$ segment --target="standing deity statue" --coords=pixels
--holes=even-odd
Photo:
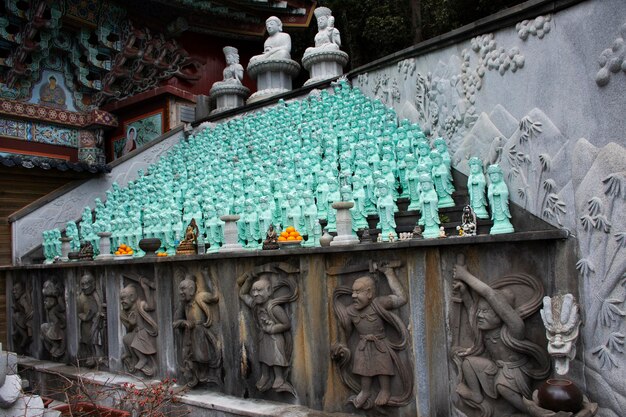
[[[272,16],[266,20],[266,28],[269,35],[264,44],[264,50],[262,54],[254,56],[250,59],[250,64],[257,62],[265,61],[275,59],[290,59],[291,47],[291,39],[289,34],[281,32],[283,28],[282,23],[278,17]]]
[[[488,198],[492,213],[491,217],[493,221],[493,225],[489,234],[514,233],[514,228],[510,221],[511,215],[509,209],[509,191],[503,177],[503,173],[499,165],[495,164],[489,166],[487,171],[489,176],[490,182],[488,189]]]
[[[361,229],[368,229],[367,216],[367,212],[365,206],[366,197],[363,182],[360,177],[355,177],[353,181],[353,190],[351,193],[348,201],[354,201],[354,207],[350,209],[352,220],[352,227],[355,232]]]
[[[46,280],[43,285],[42,291],[43,297],[43,302],[46,314],[46,322],[42,323],[40,330],[41,338],[46,349],[54,359],[58,360],[62,359],[66,351],[66,336],[65,332],[66,324],[64,294],[59,285],[53,280]]]
[[[305,204],[303,208],[303,226],[301,234],[304,236],[308,236],[307,240],[301,246],[308,247],[313,247],[319,244],[315,239],[315,232],[316,228],[319,224],[318,219],[318,209],[314,199],[313,194],[309,189],[304,194],[304,202]]]
[[[439,237],[439,228],[440,222],[438,210],[438,198],[437,193],[434,188],[432,179],[428,174],[424,174],[419,178],[422,191],[421,196],[421,215],[419,223],[424,226],[423,234],[424,238],[434,238]]]
[[[279,273],[274,272],[270,269],[265,268],[261,271],[246,273],[236,281],[240,287],[239,296],[243,303],[250,308],[258,331],[257,359],[261,368],[261,375],[256,384],[257,389],[262,392],[271,389],[278,392],[289,392],[295,395],[295,391],[286,377],[291,363],[292,347],[291,323],[289,315],[285,305],[296,300],[298,295],[295,281],[288,278],[281,278]]]
[[[483,170],[483,163],[479,157],[472,157],[469,161],[470,174],[468,178],[467,186],[469,195],[470,205],[477,218],[488,219],[489,215],[486,209],[487,202],[486,193],[486,179]]]
[[[477,278],[468,271],[462,259],[457,261],[454,271],[454,288],[468,314],[470,327],[473,334],[473,345],[468,348],[458,346],[454,348],[453,359],[458,368],[459,376],[456,391],[460,399],[460,406],[465,406],[478,411],[480,416],[503,415],[505,408],[507,413],[516,412],[525,413],[527,409],[523,399],[531,399],[531,382],[545,379],[550,373],[550,362],[544,349],[540,346],[527,338],[524,319],[538,310],[543,292],[542,284],[533,277],[525,274],[510,275],[494,281],[489,285]]]
[[[30,294],[26,289],[25,284],[20,281],[14,281],[12,289],[12,295],[13,299],[12,306],[12,321],[13,327],[12,331],[13,345],[15,351],[19,354],[27,354],[32,340],[32,325],[34,308]]]
[[[448,168],[444,163],[441,155],[438,151],[434,150],[430,153],[430,158],[432,162],[431,176],[438,196],[438,207],[440,208],[453,207],[455,204],[451,194],[455,191],[455,189],[452,183],[452,177]]]
[[[333,178],[328,180],[329,188],[328,192],[326,196],[326,203],[327,221],[326,229],[330,232],[336,232],[336,210],[331,207],[333,203],[341,200],[338,181]]]
[[[408,196],[410,200],[410,203],[408,207],[408,211],[415,211],[420,209],[421,201],[421,192],[419,184],[419,175],[417,169],[417,161],[414,155],[409,153],[405,158],[406,167],[405,176],[405,183],[407,184],[408,192]]]
[[[384,274],[391,291],[390,295],[376,295],[376,282],[372,276],[363,276],[356,279],[351,287],[337,287],[333,295],[333,307],[341,328],[339,341],[332,346],[331,353],[333,359],[338,362],[342,379],[357,395],[349,398],[356,408],[368,409],[377,406],[403,406],[409,402],[413,393],[411,365],[401,358],[401,353],[407,349],[409,341],[409,335],[406,327],[400,318],[392,312],[407,303],[407,295],[392,266],[386,263],[372,263],[371,271]],[[350,305],[345,304],[341,299],[351,295],[352,301]],[[392,383],[395,377],[399,380],[397,385]],[[374,390],[376,384],[379,390],[377,394]]]
[[[77,300],[77,310],[79,322],[79,357],[85,360],[84,365],[88,367],[96,366],[98,358],[104,357],[103,347],[105,346],[106,320],[105,305],[101,296],[96,289],[96,281],[94,275],[87,271],[80,279],[80,293]]]
[[[66,224],[66,236],[71,238],[70,245],[70,252],[78,252],[80,249],[80,243],[78,227],[74,221],[68,221]]]
[[[120,320],[126,329],[126,333],[123,337],[125,352],[122,356],[122,361],[128,372],[133,373],[140,371],[147,376],[154,376],[156,365],[155,358],[157,351],[156,338],[158,334],[157,324],[149,313],[156,309],[151,289],[155,289],[145,277],[140,277],[139,282],[146,299],[140,297],[137,286],[133,284],[125,286],[120,293],[120,302],[122,309],[120,313]]]
[[[251,249],[258,249],[260,246],[261,232],[259,229],[258,215],[253,202],[249,197],[245,202],[245,209],[238,221],[239,230],[241,231],[240,240],[246,242],[245,247]]]
[[[451,168],[451,159],[446,141],[441,137],[439,137],[434,140],[433,145],[440,155],[442,159],[444,164],[450,172]]]
[[[379,228],[381,229],[382,241],[388,241],[391,237],[395,239],[397,235],[395,231],[396,226],[395,213],[398,209],[391,192],[389,184],[384,180],[379,180],[377,183],[377,190],[378,194],[377,207],[379,219]]]
[[[217,293],[197,289],[196,278],[188,274],[179,284],[180,306],[175,310],[173,325],[174,329],[181,329],[183,333],[183,350],[182,355],[183,363],[182,367],[187,386],[192,387],[203,381],[221,385],[222,383],[219,375],[222,361],[222,349],[220,341],[213,331],[214,314],[211,310],[211,305],[220,301]],[[204,283],[208,277],[208,269],[202,271]]]
[[[231,46],[227,46],[223,48],[223,50],[227,65],[223,72],[223,82],[235,84],[241,84],[243,79],[244,71],[243,66],[239,62],[239,54],[237,49]]]

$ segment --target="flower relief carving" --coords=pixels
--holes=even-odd
[[[519,38],[525,41],[531,36],[535,36],[540,39],[543,39],[544,36],[549,33],[552,27],[552,16],[553,15],[549,14],[544,16],[539,16],[534,19],[529,20],[525,20],[521,22],[517,23],[516,28]]]
[[[626,35],[626,23],[624,23],[619,30],[620,35],[613,42],[610,48],[605,49],[600,55],[598,59],[598,63],[600,67],[596,75],[596,82],[598,86],[602,87],[606,86],[609,82],[612,74],[616,74],[621,71],[626,75],[626,47],[625,43]]]

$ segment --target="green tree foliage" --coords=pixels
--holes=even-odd
[[[410,46],[419,42],[442,34],[511,6],[521,3],[523,0],[319,0],[318,5],[331,8],[336,19],[335,26],[341,31],[343,48],[350,56],[350,67],[355,68]],[[310,45],[317,30],[314,19],[307,30],[294,35],[294,56],[301,56],[305,48]]]
[[[411,22],[410,0],[328,0],[319,2],[318,4],[331,8],[336,19],[335,26],[340,30],[342,35],[343,49],[350,55],[353,68],[364,64],[407,47],[413,43],[413,30]]]

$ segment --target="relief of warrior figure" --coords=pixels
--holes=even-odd
[[[157,324],[148,312],[156,310],[154,300],[151,290],[155,287],[144,277],[140,277],[139,282],[145,296],[145,300],[139,296],[138,287],[134,284],[127,285],[120,291],[120,302],[122,309],[120,313],[120,319],[127,332],[123,337],[123,342],[125,349],[122,360],[128,372],[133,373],[140,371],[147,376],[154,376],[156,368],[155,357],[157,351],[156,338],[158,334]]]
[[[203,285],[199,286],[195,276],[188,273],[179,285],[179,291],[181,303],[174,313],[173,328],[183,330],[183,374],[189,387],[193,387],[202,382],[210,382],[218,385],[222,384],[219,374],[222,361],[222,349],[221,342],[215,334],[213,329],[214,315],[211,309],[211,304],[216,304],[219,300],[219,296],[215,291],[211,292],[202,289]],[[209,276],[207,268],[202,270],[204,280],[198,283],[204,284]]]

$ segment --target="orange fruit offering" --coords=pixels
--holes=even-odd
[[[130,255],[134,254],[134,252],[132,248],[127,245],[123,243],[121,244],[120,244],[117,250],[117,251],[114,252],[116,256],[117,255]]]
[[[284,230],[288,233],[294,232],[295,230],[296,229],[292,226],[289,226]]]
[[[286,241],[287,239],[286,237],[281,235],[277,240],[280,241]]]
[[[289,234],[287,231],[283,231],[282,233],[281,231],[280,237],[282,237],[286,238],[290,235]]]

